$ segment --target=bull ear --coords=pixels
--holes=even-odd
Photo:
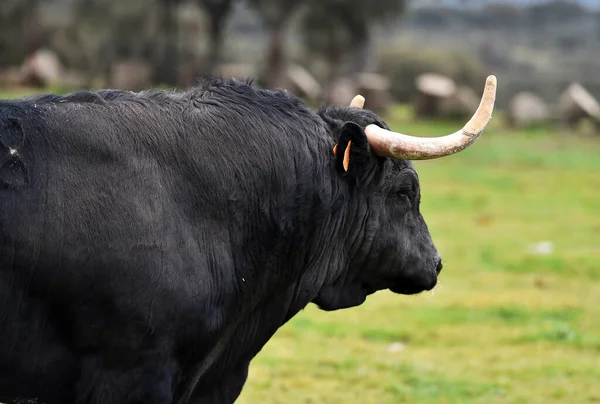
[[[343,125],[336,145],[333,150],[336,159],[335,163],[337,170],[341,172],[354,173],[360,171],[370,161],[370,148],[367,137],[362,127],[352,122],[348,122]]]

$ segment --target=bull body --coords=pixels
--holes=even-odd
[[[418,209],[419,183],[411,162],[378,157],[370,151],[362,128],[372,123],[385,128],[385,123],[369,111],[342,107],[310,110],[298,99],[282,91],[260,90],[245,82],[209,80],[193,89],[176,93],[158,92],[135,93],[113,91],[81,92],[63,96],[41,96],[0,103],[0,324],[0,400],[37,398],[45,404],[101,404],[233,403],[246,381],[249,363],[279,327],[312,301],[326,311],[360,305],[368,295],[384,288],[406,295],[433,288],[442,265]],[[350,158],[349,169],[345,169],[343,158]]]

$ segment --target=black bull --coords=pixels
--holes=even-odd
[[[313,111],[286,92],[257,89],[245,82],[213,80],[179,93],[80,92],[64,96],[47,96],[0,102],[0,401],[33,397],[46,404],[108,404],[233,403],[246,381],[249,363],[280,326],[311,302],[328,311],[361,305],[369,294],[385,289],[406,295],[434,288],[442,263],[419,210],[420,187],[412,162],[380,157],[371,151],[363,128],[372,123],[387,129],[387,125],[368,110],[346,107],[326,107]]]

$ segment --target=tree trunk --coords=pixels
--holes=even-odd
[[[24,23],[26,43],[26,55],[29,56],[39,49],[41,37],[40,28],[38,0],[31,0],[27,3],[24,18]]]
[[[222,49],[224,37],[224,15],[222,16],[212,16],[209,29],[209,51],[206,63],[206,71],[212,75],[217,75],[222,60]]]
[[[162,27],[160,34],[163,37],[159,39],[159,43],[163,44],[156,63],[157,68],[153,79],[158,83],[174,86],[178,85],[179,65],[179,56],[177,40],[177,33],[178,29],[175,17],[175,9],[177,5],[177,0],[163,0]]]
[[[285,50],[286,41],[288,32],[288,27],[296,14],[306,2],[306,0],[251,0],[250,2],[262,17],[264,23],[267,27],[269,31],[269,41],[267,53],[266,80],[267,86],[271,88],[277,88],[284,87],[287,83],[286,71],[287,67],[287,60]]]
[[[352,31],[353,40],[356,45],[353,51],[352,72],[354,74],[365,72],[373,72],[376,68],[376,60],[372,38],[372,37],[369,27],[365,24],[360,24],[363,26],[357,27],[355,26]]]
[[[270,27],[270,38],[267,56],[267,86],[271,88],[279,88],[285,86],[286,78],[286,66],[285,43],[289,18],[281,18]]]
[[[339,36],[343,34],[339,25],[332,24],[327,27],[328,45],[327,54],[325,59],[327,64],[328,72],[328,83],[330,84],[343,74],[343,65],[344,51],[343,42]]]

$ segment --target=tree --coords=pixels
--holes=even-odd
[[[579,21],[586,13],[585,9],[577,2],[562,0],[555,0],[544,3],[536,4],[529,7],[527,11],[528,12],[529,22],[536,30],[541,26],[547,26],[552,27],[554,24],[567,21],[575,22]]]
[[[33,53],[44,43],[45,35],[44,29],[39,22],[39,12],[40,0],[4,0],[0,2],[0,37],[1,35],[0,47],[4,54],[5,48],[11,54],[8,59],[18,55],[19,63],[24,57]]]
[[[163,45],[158,47],[159,51],[156,56],[155,64],[156,68],[154,78],[156,82],[174,86],[178,84],[179,75],[178,24],[176,16],[177,7],[181,4],[182,0],[159,0],[161,8],[162,19],[160,23],[160,29],[158,30],[157,41]]]
[[[308,0],[249,0],[250,5],[259,13],[264,24],[269,32],[269,43],[267,53],[267,66],[266,70],[267,80],[268,87],[280,87],[285,85],[285,71],[286,63],[285,42],[290,24],[295,15]]]
[[[13,65],[21,62],[25,56],[25,51],[26,47],[23,35],[22,11],[17,0],[7,0],[0,3],[0,67]]]
[[[338,18],[333,18],[330,9],[331,5],[324,2],[311,4],[308,12],[304,14],[301,25],[302,32],[305,46],[309,51],[312,56],[319,56],[324,59],[328,67],[327,81],[332,81],[337,77],[343,74],[342,67],[348,50],[351,46],[351,38],[342,21]]]
[[[210,74],[215,74],[221,62],[223,42],[226,22],[236,0],[198,0],[199,4],[209,16],[209,51],[205,68]]]
[[[349,68],[351,73],[367,71],[373,67],[369,64],[374,60],[372,56],[372,28],[374,24],[390,21],[404,12],[405,8],[405,0],[373,0],[369,1],[359,0],[309,0],[309,6],[303,20],[305,43],[310,50],[325,56],[328,61],[330,71],[330,75],[342,74],[342,64],[345,57],[350,57]]]
[[[120,2],[113,0],[72,0],[71,5],[74,17],[60,37],[61,45],[61,55],[68,65],[85,70],[94,77],[102,77],[104,81],[108,81],[110,68],[114,61],[121,58],[133,58],[147,61],[156,54],[156,39],[150,16],[156,9],[157,3],[152,1],[149,5],[147,0],[129,0],[125,2]],[[100,14],[104,18],[97,18]]]

